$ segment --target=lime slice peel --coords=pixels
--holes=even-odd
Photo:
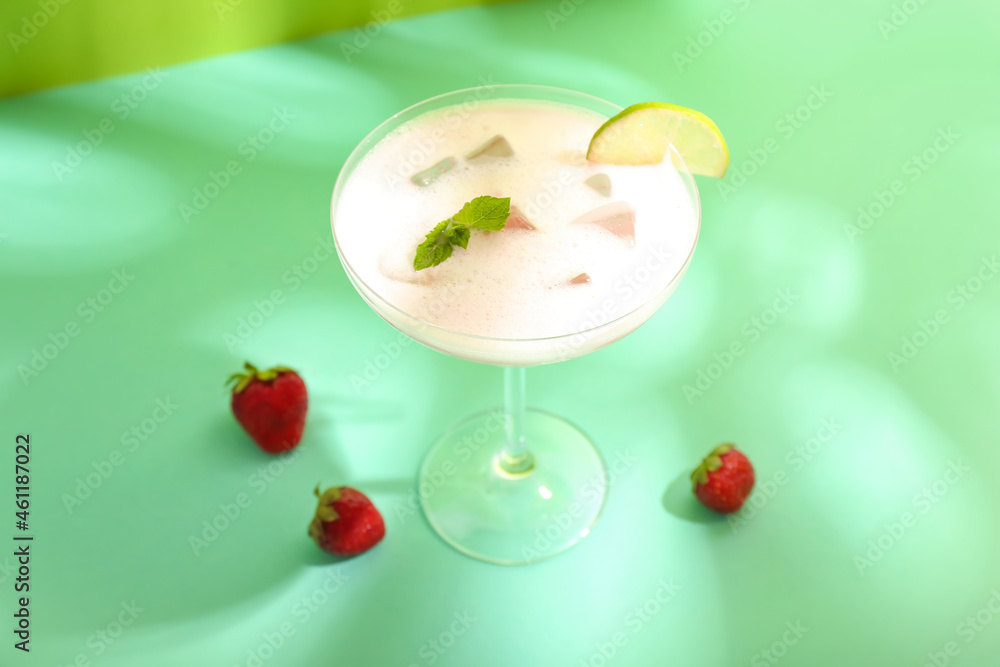
[[[670,145],[674,146],[692,173],[712,177],[722,177],[727,169],[729,160],[728,148],[721,132],[712,120],[700,112],[676,105],[658,102],[648,102],[630,106],[604,123],[593,135],[587,153],[587,159],[593,162],[623,165],[644,165],[661,163],[665,158]]]

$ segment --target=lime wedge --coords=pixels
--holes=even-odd
[[[657,102],[648,102],[630,106],[604,123],[593,136],[587,152],[587,159],[594,162],[624,165],[658,164],[664,160],[669,145],[673,144],[692,173],[714,177],[722,177],[728,167],[729,157],[727,145],[720,131],[713,121],[700,112],[676,105]]]

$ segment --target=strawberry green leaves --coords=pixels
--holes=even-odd
[[[490,196],[480,196],[466,203],[458,213],[435,226],[433,230],[427,234],[425,240],[417,247],[413,265],[417,271],[436,266],[451,257],[455,245],[467,249],[473,227],[484,231],[501,231],[510,215],[510,197],[498,198]]]
[[[733,444],[724,444],[715,448],[692,473],[690,477],[693,483],[693,487],[697,489],[698,485],[708,482],[708,473],[717,470],[722,467],[722,462],[721,457],[733,449]]]

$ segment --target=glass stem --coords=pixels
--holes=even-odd
[[[509,475],[522,475],[530,472],[534,465],[534,457],[527,449],[525,438],[525,383],[526,369],[522,367],[504,367],[504,401],[506,445],[501,455],[499,465]]]

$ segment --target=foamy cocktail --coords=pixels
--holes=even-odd
[[[396,328],[429,347],[463,359],[508,367],[504,413],[482,413],[453,426],[429,453],[421,474],[420,493],[429,521],[449,543],[472,556],[499,563],[532,562],[564,550],[587,534],[603,508],[605,469],[599,453],[579,430],[554,414],[524,409],[524,367],[569,359],[611,344],[643,324],[673,292],[690,260],[700,231],[700,205],[693,179],[675,150],[661,163],[638,166],[593,163],[586,159],[587,144],[598,128],[621,108],[585,94],[537,86],[493,86],[434,97],[392,117],[365,139],[347,161],[335,187],[332,208],[333,229],[340,257],[353,284],[375,311]],[[438,265],[415,270],[415,251],[435,225],[452,217],[464,204],[484,195],[509,199],[509,217],[500,231],[473,230],[467,244]]]

